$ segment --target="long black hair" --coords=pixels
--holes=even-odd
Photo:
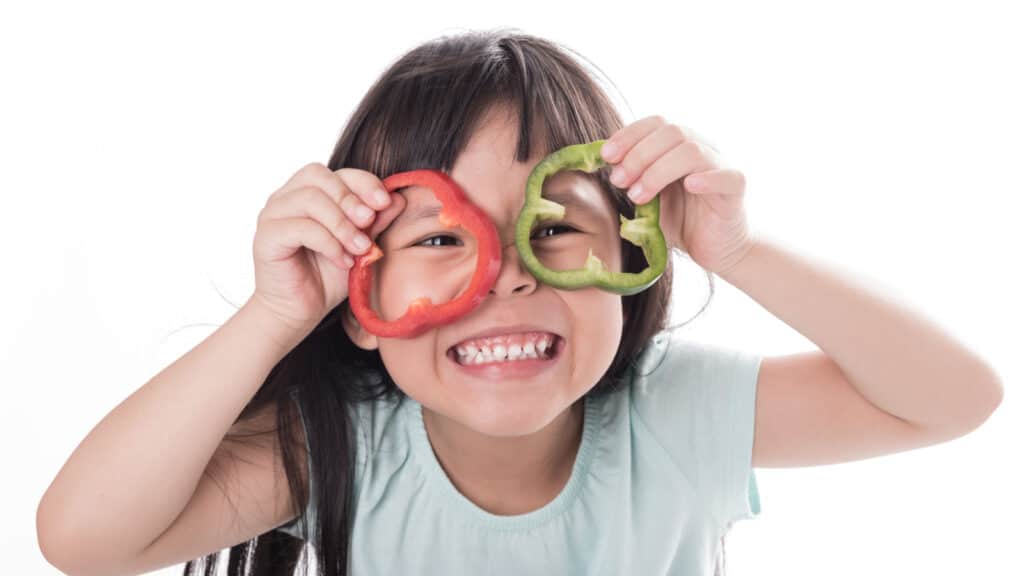
[[[396,172],[424,168],[450,171],[478,124],[495,105],[509,106],[516,114],[520,128],[515,160],[522,163],[531,157],[531,137],[537,129],[546,154],[565,146],[607,138],[623,126],[622,118],[581,55],[559,44],[507,28],[442,36],[417,46],[393,62],[374,83],[345,124],[327,165],[332,171],[345,167],[367,170],[382,179]],[[355,403],[404,395],[389,376],[378,352],[363,350],[352,343],[342,326],[342,315],[349,314],[346,300],[329,312],[315,328],[275,366],[235,422],[244,422],[271,404],[277,408],[276,427],[261,434],[276,434],[293,504],[301,514],[309,503],[308,485],[315,486],[316,517],[307,539],[315,551],[318,575],[338,576],[347,572],[352,514],[353,424],[350,408]],[[672,258],[663,275],[650,289],[623,299],[625,318],[618,350],[609,368],[587,395],[598,396],[612,392],[624,384],[629,370],[653,335],[666,328],[672,284]],[[231,576],[291,575],[308,549],[304,542],[276,529],[230,548],[228,572]],[[622,213],[631,216],[632,206],[622,190],[609,183],[607,169],[588,174],[609,195]],[[219,551],[186,563],[184,576],[215,575]],[[641,250],[623,240],[623,270],[637,273],[647,265]],[[228,434],[225,442],[252,442],[253,435]],[[304,435],[308,453],[293,442]],[[706,272],[713,296],[714,277]]]

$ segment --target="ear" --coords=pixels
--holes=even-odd
[[[343,329],[355,345],[364,350],[373,350],[378,348],[379,344],[377,336],[366,331],[359,323],[352,312],[350,307],[346,304],[342,308],[341,312]]]

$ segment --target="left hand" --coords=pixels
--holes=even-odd
[[[753,245],[746,219],[743,203],[745,179],[741,171],[724,167],[716,150],[691,129],[667,122],[663,117],[655,115],[637,121],[622,128],[609,137],[601,152],[607,164],[616,164],[611,175],[612,184],[621,188],[630,188],[630,197],[635,204],[645,204],[660,193],[660,224],[670,247],[679,247],[705,270],[721,275],[741,261]]]

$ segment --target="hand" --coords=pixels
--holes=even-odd
[[[348,296],[348,275],[356,255],[365,253],[370,244],[360,245],[359,238],[373,239],[397,217],[405,207],[405,198],[399,194],[388,194],[377,176],[364,170],[345,168],[334,171],[319,163],[311,163],[298,171],[278,190],[273,193],[260,213],[253,245],[256,290],[250,300],[256,302],[293,331],[306,334],[330,311]]]
[[[739,170],[723,167],[716,149],[701,139],[693,130],[670,123],[660,116],[651,116],[627,125],[613,134],[602,148],[602,156],[608,164],[618,164],[611,174],[611,183],[621,188],[630,187],[629,194],[635,204],[645,204],[660,193],[660,224],[670,246],[680,248],[705,270],[721,275],[741,261],[753,245],[749,232],[743,205],[745,178]]]

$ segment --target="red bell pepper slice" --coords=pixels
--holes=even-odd
[[[467,289],[455,299],[437,306],[426,297],[413,299],[404,315],[391,322],[383,321],[371,307],[369,295],[373,277],[372,264],[384,255],[375,241],[367,252],[355,258],[355,264],[349,275],[349,300],[353,313],[365,330],[378,336],[398,338],[412,338],[434,327],[451,322],[476,308],[485,298],[496,281],[501,265],[501,254],[498,233],[493,223],[482,210],[468,200],[460,186],[443,171],[429,169],[420,169],[393,174],[381,181],[388,192],[404,187],[416,185],[430,188],[443,207],[437,219],[446,227],[461,226],[476,237],[478,245],[476,270]]]

